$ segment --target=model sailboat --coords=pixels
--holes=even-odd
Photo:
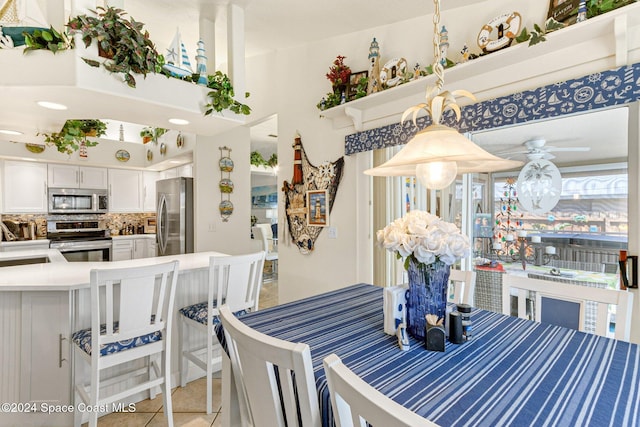
[[[47,28],[48,24],[38,4],[37,0],[6,0],[0,7],[0,45],[5,48],[24,45],[24,39],[23,32],[27,32],[32,33],[35,28]]]
[[[176,34],[170,46],[167,50],[166,59],[166,64],[162,67],[174,76],[181,77],[193,75],[193,72],[186,49],[181,39],[179,29],[177,29]]]

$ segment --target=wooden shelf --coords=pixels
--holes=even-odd
[[[635,3],[546,35],[547,41],[531,47],[526,43],[521,43],[445,70],[445,90],[464,89],[472,92],[481,101],[552,83],[559,77],[565,79],[632,64],[640,60],[640,3]],[[435,83],[435,76],[431,75],[320,112],[320,116],[332,120],[334,128],[338,129],[352,126],[359,131],[379,125],[386,119],[387,125],[391,117],[399,118],[405,109],[423,101],[426,87]]]

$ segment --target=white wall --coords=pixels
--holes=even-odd
[[[249,143],[249,130],[245,127],[241,127],[226,133],[212,137],[198,136],[194,160],[194,193],[196,218],[195,223],[195,251],[217,251],[232,254],[238,254],[258,250],[251,240],[250,235],[250,202]],[[234,169],[229,175],[234,184],[234,191],[230,194],[230,199],[234,206],[233,213],[226,222],[222,220],[218,207],[222,199],[218,184],[222,177],[218,165],[221,155],[221,146],[226,146],[232,149],[230,156],[234,163]]]

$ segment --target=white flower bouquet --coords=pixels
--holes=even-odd
[[[426,265],[431,264],[439,260],[448,265],[452,265],[461,258],[468,255],[470,246],[468,237],[462,234],[456,225],[442,220],[437,216],[424,211],[414,210],[399,218],[377,232],[377,240],[380,245],[391,252],[395,252],[399,258],[405,259],[405,268],[408,269],[408,265],[412,256],[418,262]]]

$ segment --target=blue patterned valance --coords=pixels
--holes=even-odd
[[[461,120],[457,123],[453,114],[450,110],[443,116],[442,123],[457,129],[462,132],[473,132],[508,125],[581,112],[606,107],[630,103],[640,99],[639,81],[640,77],[640,63],[607,71],[591,74],[583,77],[541,87],[536,89],[489,100],[463,107]],[[345,136],[345,154],[349,155],[353,154],[407,143],[419,129],[423,129],[431,123],[430,117],[417,118],[418,129],[410,120],[352,134]]]

